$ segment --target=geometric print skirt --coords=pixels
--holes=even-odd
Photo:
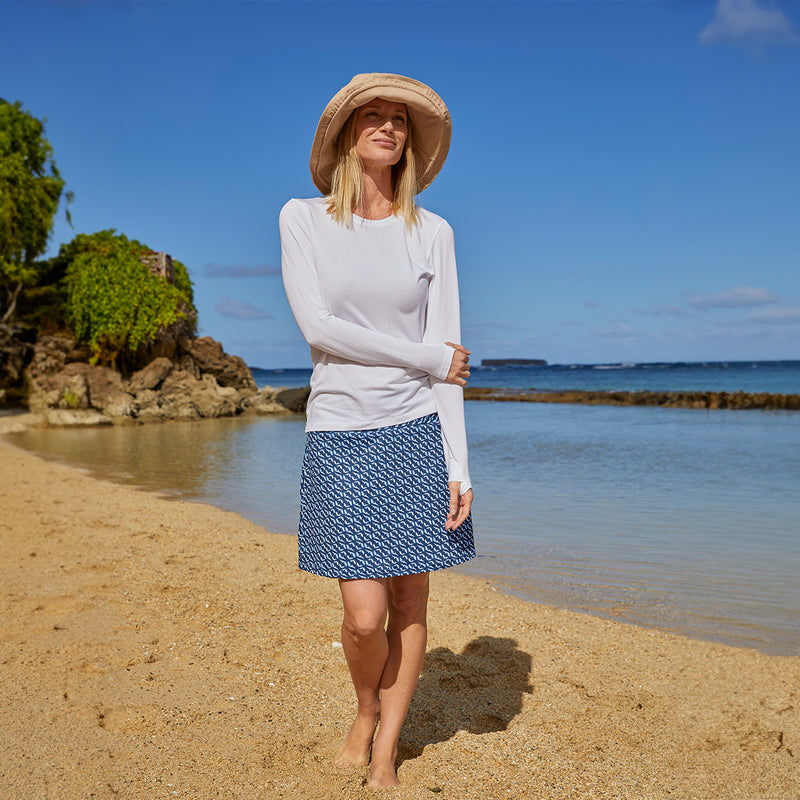
[[[454,532],[444,529],[449,503],[447,473],[438,414],[431,414],[401,424],[365,430],[307,432],[302,472],[299,535],[299,568],[318,575],[345,579],[390,577],[433,571],[463,563],[475,556],[471,515]]]

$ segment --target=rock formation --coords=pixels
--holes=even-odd
[[[467,387],[464,391],[465,400],[485,400],[515,402],[524,402],[656,406],[676,408],[713,409],[739,409],[800,410],[800,394],[791,394],[699,391],[667,391],[663,392],[645,391],[592,391],[578,390],[556,391],[521,391],[514,389],[479,387]]]
[[[24,338],[24,333],[18,326],[0,323],[0,405],[9,402],[19,402],[23,397],[23,382],[24,370],[32,355],[33,349],[33,343]]]
[[[202,337],[196,339],[184,338],[179,341],[179,348],[183,356],[182,365],[186,369],[186,358],[191,359],[195,367],[200,373],[213,375],[221,387],[231,387],[245,391],[255,391],[257,386],[248,367],[240,357],[225,354],[220,343],[209,337]]]
[[[244,413],[257,414],[289,413],[289,406],[297,403],[280,403],[279,390],[268,387],[259,391],[249,369],[241,358],[227,355],[219,343],[209,337],[172,339],[168,348],[152,348],[151,353],[161,353],[126,378],[111,367],[90,364],[88,348],[78,346],[69,333],[41,334],[32,349],[32,356],[24,372],[28,410],[42,415],[48,425],[77,425],[210,418]]]
[[[520,365],[525,366],[547,366],[547,361],[543,359],[511,358],[501,359],[483,359],[481,362],[481,366],[516,366]]]
[[[304,413],[306,409],[308,399],[310,395],[310,387],[285,389],[278,392],[275,399],[283,406],[291,411],[299,413]]]

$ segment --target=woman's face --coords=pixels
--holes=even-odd
[[[357,109],[357,115],[355,132],[356,152],[365,168],[390,167],[400,161],[408,134],[408,118],[406,105],[378,98]]]

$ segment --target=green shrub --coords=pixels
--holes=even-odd
[[[140,261],[140,254],[150,249],[110,229],[90,235],[81,234],[61,249],[57,260],[65,262],[66,316],[77,338],[89,344],[96,360],[111,361],[121,352],[131,352],[156,337],[158,333],[181,319],[188,320],[192,328],[196,321],[191,281],[184,265],[174,260],[175,276],[174,285],[155,275]]]
[[[62,402],[65,408],[70,409],[77,409],[80,401],[78,395],[74,392],[68,391],[63,394],[62,398]]]

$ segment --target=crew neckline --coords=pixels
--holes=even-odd
[[[380,219],[371,219],[363,217],[353,213],[353,219],[359,221],[359,223],[371,226],[380,226],[389,224],[398,218],[395,214],[390,214],[388,217]]]

